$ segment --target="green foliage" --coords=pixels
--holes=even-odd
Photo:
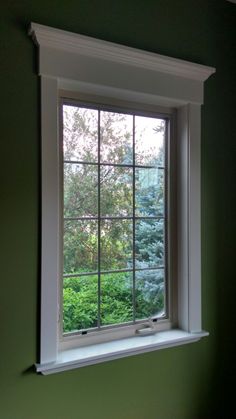
[[[98,308],[98,278],[96,274],[91,276],[86,276],[67,278],[64,281],[64,288],[63,292],[64,304],[64,313],[63,317],[64,327],[64,332],[76,330],[92,328],[97,326]],[[114,273],[101,276],[101,319],[102,325],[108,325],[127,322],[133,320],[132,294],[132,275],[129,273]],[[149,317],[151,312],[152,315],[163,309],[163,293],[161,293],[161,284],[157,285],[157,277],[150,271],[146,275],[146,279],[139,275],[137,282],[136,295],[136,305],[137,317],[140,319]],[[149,275],[149,284],[146,282]],[[152,281],[153,286],[149,286]],[[156,282],[154,286],[154,279]]]
[[[96,217],[98,213],[98,165],[75,163],[75,161],[96,163],[98,159],[97,139],[98,135],[98,111],[68,106],[64,106],[64,158],[67,162],[64,166],[64,217]],[[98,315],[98,275],[85,276],[65,278],[63,294],[64,328],[65,332],[96,327]],[[96,272],[98,268],[98,224],[96,220],[66,220],[64,224],[64,273],[69,275],[85,272]],[[114,273],[101,276],[101,295],[100,308],[102,325],[123,323],[133,320],[133,282],[131,273]],[[101,165],[100,178],[101,216],[132,216],[133,182],[132,168]],[[133,156],[132,143],[132,116],[118,113],[101,112],[101,128],[100,132],[101,148],[101,162],[131,164]],[[132,268],[132,222],[125,220],[113,221],[105,220],[101,222],[101,270],[113,270],[127,268]],[[137,268],[157,268],[164,265],[164,234],[163,219],[147,220],[136,221],[135,234],[135,256]],[[164,216],[164,169],[153,169],[137,169],[135,176],[136,214],[141,217]],[[139,319],[157,315],[164,310],[164,286],[163,269],[136,271],[135,290],[135,317]],[[163,166],[163,149],[159,149],[158,155],[154,155],[151,149],[139,157],[147,165]],[[163,133],[164,121],[160,121],[154,131]]]
[[[136,271],[136,292],[135,296],[136,298],[136,318],[139,319],[147,318],[151,317],[155,317],[162,314],[164,309],[164,285],[163,270],[149,270],[145,271]]]
[[[72,278],[68,278],[64,280],[63,298],[64,299],[63,310],[64,314],[63,317],[64,326],[63,328],[65,332],[70,331],[81,329],[84,329],[92,327],[96,327],[97,323],[97,305],[98,301],[97,276],[90,276],[88,277]]]
[[[142,220],[144,221],[138,221],[138,225],[136,229],[135,241],[136,263],[136,267],[141,268],[154,267],[163,266],[164,262],[163,228],[163,220],[153,221]]]
[[[83,276],[78,278],[67,278],[64,282],[64,330],[67,331],[97,327],[98,307],[98,277],[95,275],[87,277]],[[105,325],[124,322],[132,320],[132,283],[129,274],[120,273],[118,274],[109,274],[101,276],[101,317],[102,325]]]
[[[64,221],[64,272],[71,274],[82,272],[84,271],[88,272],[92,272],[97,270],[97,221],[82,221]]]

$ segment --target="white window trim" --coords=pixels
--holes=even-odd
[[[200,134],[201,128],[200,115],[203,102],[203,83],[216,70],[213,68],[147,52],[32,23],[29,32],[35,42],[39,47],[39,74],[41,78],[41,121],[42,143],[42,270],[41,293],[41,337],[40,362],[36,367],[37,371],[46,374],[57,372],[131,355],[196,341],[209,333],[202,331],[201,318],[201,226],[200,208],[201,204],[200,187]],[[60,244],[60,193],[58,113],[59,109],[59,90],[104,96],[113,99],[137,102],[146,106],[152,105],[177,109],[177,135],[178,149],[177,153],[178,203],[178,264],[178,329],[160,331],[151,336],[135,336],[94,345],[66,349],[59,346],[59,308]]]

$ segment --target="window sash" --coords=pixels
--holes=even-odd
[[[139,324],[148,321],[148,318],[139,319],[135,319],[135,304],[134,300],[135,282],[134,277],[136,272],[148,270],[157,270],[162,269],[164,274],[164,307],[165,315],[160,317],[154,317],[152,325],[154,329],[162,329],[164,323],[167,330],[171,324],[171,314],[172,296],[170,291],[169,264],[171,259],[169,254],[168,243],[170,236],[169,222],[168,221],[170,211],[169,204],[169,185],[170,181],[169,174],[169,169],[170,129],[173,118],[173,113],[168,112],[164,114],[155,111],[155,107],[151,110],[145,111],[137,110],[134,103],[133,108],[125,106],[125,101],[123,106],[107,105],[109,98],[106,104],[97,104],[80,100],[60,97],[60,137],[62,144],[64,140],[63,135],[63,105],[69,105],[74,106],[79,108],[96,109],[100,119],[100,112],[102,111],[133,115],[133,164],[127,164],[108,163],[100,161],[100,139],[98,134],[98,162],[88,162],[80,160],[70,160],[61,158],[62,165],[65,163],[90,165],[101,167],[101,166],[128,167],[133,169],[133,212],[132,216],[123,217],[115,216],[102,216],[99,213],[97,217],[66,217],[65,220],[98,220],[99,223],[103,220],[122,220],[128,219],[132,220],[134,225],[136,220],[151,220],[164,219],[164,230],[163,234],[164,246],[164,266],[141,268],[135,268],[135,252],[134,248],[135,240],[135,231],[133,234],[133,269],[103,270],[98,267],[98,271],[79,274],[63,274],[60,287],[61,291],[60,296],[60,319],[63,319],[63,297],[62,293],[63,289],[63,278],[76,277],[92,275],[96,275],[100,276],[107,273],[132,272],[133,276],[133,321],[129,321],[122,323],[104,325],[98,324],[98,327],[87,328],[85,334],[83,329],[67,332],[63,332],[62,320],[60,326],[60,339],[63,343],[69,338],[75,336],[84,338],[84,334],[96,335],[98,332],[101,335],[99,339],[106,340],[109,335],[111,340],[113,337],[110,333],[110,329],[116,329],[115,334],[122,335],[126,335],[128,329],[131,335]],[[135,137],[134,133],[135,129],[135,116],[142,116],[165,120],[164,154],[165,158],[164,165],[153,166],[136,164],[135,159],[135,151],[134,147],[135,141]],[[141,168],[148,169],[152,168],[164,170],[164,211],[162,216],[139,216],[135,214],[135,168]],[[100,295],[100,283],[97,290]],[[100,132],[100,120],[99,125],[98,133]],[[106,330],[109,332],[106,336]],[[63,147],[60,147],[61,152]]]

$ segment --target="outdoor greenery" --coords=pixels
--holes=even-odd
[[[100,274],[100,319],[102,325],[122,323],[139,319],[155,316],[163,312],[164,308],[164,263],[164,179],[164,169],[160,168],[164,163],[164,146],[163,142],[165,123],[160,119],[135,117],[135,164],[139,165],[133,175],[133,168],[121,165],[133,164],[133,115],[101,111],[79,107],[63,105],[64,194],[64,268],[63,295],[63,332],[98,327],[98,269],[109,272]],[[133,179],[135,175],[135,216],[141,217],[135,222],[135,247],[133,256],[133,219],[122,219],[133,215]],[[133,272],[110,272],[115,270],[133,269],[134,258],[136,270],[146,268],[135,272],[135,291],[133,287]],[[99,212],[102,218],[100,225],[100,262],[98,258],[98,223],[97,219]],[[98,138],[100,142],[100,172],[98,175]],[[98,198],[98,187],[100,177],[100,202]],[[153,168],[140,167],[149,165]],[[149,219],[147,217],[161,217]]]

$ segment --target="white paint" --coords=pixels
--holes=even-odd
[[[155,335],[134,337],[129,338],[80,348],[66,350],[59,353],[57,361],[53,363],[35,365],[37,372],[40,372],[45,375],[73,369],[108,361],[133,355],[137,355],[143,353],[171,347],[195,342],[208,335],[208,333],[203,331],[200,333],[189,333],[179,330],[173,330],[157,333]]]
[[[33,23],[30,27],[29,33],[40,47],[52,48],[54,50],[62,50],[65,52],[70,52],[77,55],[82,55],[96,59],[106,60],[118,64],[132,66],[166,74],[203,81],[205,81],[209,76],[215,72],[214,68],[188,62],[180,59],[176,59],[153,53],[136,49],[129,47],[81,35]]]
[[[175,99],[183,102],[190,99],[192,103],[203,103],[203,93],[202,84],[216,69],[193,63],[127,47],[56,29],[32,23],[29,32],[38,46],[40,44],[39,74],[58,78],[61,84],[66,79],[78,84],[83,83],[94,85],[93,95],[96,89],[102,88],[126,91],[157,97],[161,100]]]
[[[58,290],[58,278],[60,274],[59,265],[59,201],[59,165],[58,142],[58,106],[57,91],[58,87],[56,79],[41,77],[41,110],[42,154],[42,227],[41,250],[42,265],[41,278],[41,351],[40,359],[42,363],[51,362],[57,355],[57,350]]]

